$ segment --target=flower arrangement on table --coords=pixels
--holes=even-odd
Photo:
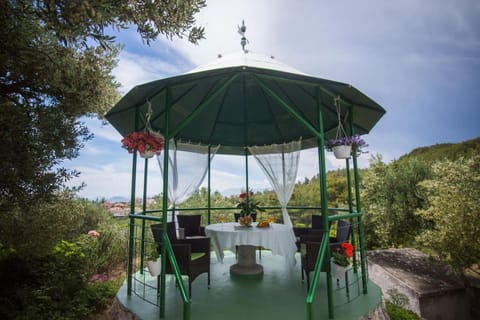
[[[259,202],[253,199],[254,193],[251,191],[247,192],[243,192],[239,195],[240,201],[237,205],[237,208],[241,209],[240,212],[240,217],[239,221],[240,225],[245,226],[250,226],[253,221],[251,214],[255,213],[258,211],[263,211],[265,210],[259,207]]]
[[[332,254],[332,262],[338,266],[347,267],[351,264],[351,260],[353,256],[353,251],[354,247],[349,243],[345,242],[341,244],[341,246],[336,248],[336,249]]]
[[[366,153],[367,151],[361,150],[369,145],[362,139],[360,135],[355,135],[351,136],[326,140],[325,143],[325,147],[327,151],[333,151],[338,158],[346,158],[350,156],[354,151],[355,154]],[[347,155],[343,156],[337,156],[337,148],[342,146],[348,147]]]
[[[121,142],[124,148],[130,153],[132,153],[137,149],[142,157],[149,158],[156,154],[159,155],[163,149],[164,143],[163,137],[159,134],[152,132],[146,131],[144,132],[134,132],[130,133],[123,138]]]

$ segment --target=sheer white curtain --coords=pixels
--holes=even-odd
[[[168,198],[172,207],[178,208],[178,206],[192,196],[202,183],[207,173],[209,160],[208,153],[208,146],[187,144],[170,140],[169,147],[168,182]],[[162,176],[164,169],[164,158],[162,154],[157,158]],[[210,161],[212,160],[219,147],[210,147]]]
[[[287,204],[290,199],[294,189],[297,175],[300,155],[301,144],[301,140],[288,143],[265,146],[259,146],[249,147],[249,151],[254,157],[269,181],[277,196],[282,207],[282,216],[285,224],[292,227],[292,223],[286,208]]]

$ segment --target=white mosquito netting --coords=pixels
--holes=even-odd
[[[209,157],[209,146],[187,144],[170,140],[169,147],[168,182],[168,198],[170,202],[170,208],[178,208],[180,204],[189,199],[202,183],[207,173],[209,161],[211,161],[218,150],[219,146],[210,148],[210,160]],[[161,172],[163,177],[164,159],[163,155],[157,157]]]
[[[278,198],[282,208],[282,216],[285,225],[293,226],[286,207],[290,199],[294,189],[298,170],[301,145],[301,140],[283,144],[277,144],[266,146],[254,146],[248,148],[267,177]]]

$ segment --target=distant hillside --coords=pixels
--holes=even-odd
[[[461,157],[469,157],[474,154],[480,154],[480,137],[473,139],[458,143],[450,143],[438,144],[426,147],[417,148],[405,155],[399,158],[399,161],[408,158],[414,157],[427,162],[434,162],[438,160],[443,160],[447,159],[453,161]]]

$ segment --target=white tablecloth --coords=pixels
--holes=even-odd
[[[286,262],[294,266],[295,262],[295,254],[297,250],[295,235],[292,228],[282,224],[273,224],[268,228],[257,228],[255,222],[251,228],[236,229],[235,226],[238,227],[238,223],[209,224],[205,229],[206,235],[210,237],[214,245],[217,258],[219,261],[223,261],[223,250],[228,249],[235,251],[236,245],[250,245],[259,246],[270,249],[273,255],[285,256]]]

